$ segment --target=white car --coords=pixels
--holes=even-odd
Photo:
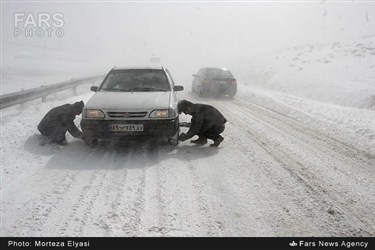
[[[100,86],[92,86],[91,89],[95,93],[85,106],[82,113],[81,128],[84,135],[88,141],[95,142],[99,139],[113,140],[131,136],[147,136],[167,138],[170,143],[176,145],[178,144],[179,123],[177,105],[178,102],[176,92],[184,90],[183,86],[175,86],[174,82],[167,68],[143,67],[141,68],[113,68],[107,75]]]

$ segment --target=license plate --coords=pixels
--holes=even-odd
[[[136,132],[143,131],[143,124],[112,124],[111,126],[111,130],[114,131],[119,131]]]

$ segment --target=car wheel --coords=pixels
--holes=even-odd
[[[92,148],[93,147],[97,146],[99,143],[98,139],[91,139],[89,138],[85,140],[85,144],[88,146]]]
[[[169,138],[168,137],[168,142],[170,145],[177,146],[179,143],[179,133],[177,132],[173,137]]]

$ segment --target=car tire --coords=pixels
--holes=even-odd
[[[86,139],[85,142],[85,144],[91,148],[97,146],[99,143],[98,139]]]
[[[168,143],[173,146],[177,146],[179,143],[179,132],[177,132],[173,137],[169,138],[168,139]]]

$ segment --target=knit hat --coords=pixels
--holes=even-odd
[[[181,114],[181,112],[185,110],[188,107],[190,107],[194,104],[186,100],[182,100],[178,102],[178,106],[177,104],[179,114]]]
[[[75,102],[73,105],[73,109],[76,111],[82,112],[83,106],[84,108],[84,102],[82,101],[78,101],[80,102]]]

